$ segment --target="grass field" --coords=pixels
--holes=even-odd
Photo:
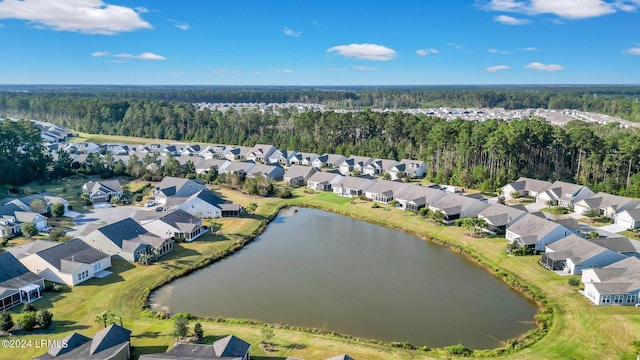
[[[165,351],[172,343],[172,321],[145,317],[139,306],[145,293],[163,280],[180,274],[190,266],[227,248],[258,229],[262,220],[284,204],[317,207],[406,231],[426,239],[437,238],[449,243],[463,246],[486,263],[517,275],[532,286],[542,289],[554,310],[554,321],[545,337],[530,347],[500,359],[636,359],[628,343],[640,338],[640,309],[632,307],[595,307],[583,296],[567,284],[567,279],[546,270],[537,264],[540,256],[512,257],[505,254],[505,240],[500,238],[473,238],[465,235],[463,228],[435,225],[413,214],[395,209],[371,209],[371,202],[340,197],[332,193],[307,194],[301,189],[295,189],[293,199],[249,197],[223,188],[214,188],[221,196],[245,206],[252,202],[258,205],[254,215],[237,219],[216,219],[222,226],[223,236],[206,236],[209,240],[177,245],[175,251],[157,263],[146,267],[114,260],[113,274],[103,279],[94,279],[61,293],[47,293],[44,299],[33,304],[39,308],[49,307],[54,315],[54,328],[45,334],[19,335],[15,338],[58,340],[74,331],[91,336],[102,327],[93,321],[97,314],[105,310],[113,311],[124,318],[124,326],[132,330],[132,343],[135,355]],[[417,359],[448,358],[440,353],[413,351],[344,339],[332,336],[276,329],[274,340],[276,351],[268,354],[256,346],[260,340],[260,326],[202,321],[205,332],[210,337],[234,334],[252,343],[252,359],[283,359],[289,356],[310,360],[327,358],[345,352],[357,359]],[[43,354],[45,349],[30,348],[26,349],[2,349],[0,358],[25,359]]]

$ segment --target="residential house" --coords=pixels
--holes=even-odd
[[[297,165],[291,165],[286,171],[283,178],[285,183],[289,186],[294,187],[298,187],[307,185],[307,180],[314,174],[318,171],[313,167]]]
[[[369,157],[359,156],[351,156],[351,157],[341,162],[338,168],[339,168],[340,173],[344,175],[348,175],[352,171],[362,173],[365,167],[373,161],[373,158]]]
[[[239,161],[233,162],[229,162],[224,164],[218,169],[219,173],[228,174],[247,174],[257,165],[253,162],[249,162]]]
[[[325,166],[331,168],[338,169],[342,163],[346,160],[346,157],[342,155],[338,154],[327,154],[326,162]],[[316,166],[314,165],[314,167],[318,167]]]
[[[411,178],[420,178],[426,176],[426,165],[423,161],[407,159],[401,159],[398,164],[391,167],[388,171],[394,180],[402,177],[407,176]],[[402,173],[402,175],[399,174]]]
[[[246,160],[251,161],[266,163],[271,155],[277,151],[276,147],[272,145],[262,144],[257,144],[250,149],[246,156]]]
[[[177,209],[166,214],[156,219],[146,222],[141,226],[148,231],[162,238],[184,239],[185,242],[190,242],[196,239],[208,231],[203,227],[201,219],[181,209]]]
[[[278,181],[282,180],[285,173],[285,171],[282,167],[278,166],[262,164],[255,164],[247,173],[247,177],[251,177],[262,176],[269,180]]]
[[[138,360],[175,360],[179,359],[198,360],[212,360],[216,359],[235,360],[250,360],[250,344],[235,336],[231,335],[214,341],[212,345],[197,344],[179,343],[175,343],[173,347],[164,353],[146,354],[140,356]]]
[[[364,194],[364,191],[376,182],[366,177],[344,176],[340,181],[336,182],[333,186],[333,192],[339,195],[347,197],[358,197]]]
[[[495,203],[478,213],[478,219],[484,220],[486,222],[487,226],[485,230],[493,234],[504,234],[507,227],[528,213],[524,207],[518,206],[511,206]]]
[[[122,197],[123,193],[121,186],[118,180],[104,180],[100,181],[91,181],[83,184],[81,189],[83,193],[88,195],[90,200],[92,203],[103,202],[108,202],[114,197],[118,198]]]
[[[41,214],[46,214],[50,212],[50,209],[53,204],[58,203],[63,204],[65,211],[68,209],[69,202],[65,199],[51,194],[47,192],[43,193],[35,194],[18,198],[6,198],[2,200],[3,205],[11,203],[15,204],[20,207],[24,211],[29,212],[33,211],[37,212]],[[46,207],[37,211],[31,208],[31,205],[34,200],[39,200],[45,203]]]
[[[9,203],[6,205],[0,206],[0,237],[4,237],[20,233],[22,224],[32,222],[40,232],[47,227],[47,218],[41,214],[31,211],[23,211],[23,209],[14,203]]]
[[[80,239],[76,238],[63,243],[58,243],[41,240],[11,249],[10,252],[16,256],[23,265],[33,272],[41,276],[46,280],[57,283],[63,283],[71,286],[79,284],[93,277],[100,272],[111,267],[111,256],[90,246]]]
[[[546,246],[555,242],[571,234],[572,231],[559,224],[532,214],[527,214],[506,228],[505,238],[511,242],[516,242],[516,245],[521,248],[525,247],[531,249],[536,252],[543,252],[546,248]]]
[[[335,173],[318,171],[309,178],[307,182],[307,186],[311,189],[321,191],[331,191],[333,185],[342,180],[343,176]]]
[[[362,172],[365,174],[373,176],[385,173],[389,169],[398,163],[398,162],[394,160],[380,159],[376,159],[365,166]]]
[[[101,149],[98,144],[87,142],[79,142],[77,143],[68,143],[62,146],[62,149],[70,154],[85,154],[85,155],[97,152]]]
[[[405,186],[400,187],[397,192],[394,192],[394,197],[398,204],[397,206],[403,209],[408,210],[417,211],[428,206],[446,195],[446,193],[438,189],[416,185],[405,184]]]
[[[219,172],[219,169],[225,165],[229,161],[224,159],[213,158],[207,159],[205,158],[195,164],[196,172],[198,174],[207,174],[212,168]]]
[[[637,209],[625,210],[615,214],[614,219],[614,223],[623,226],[628,229],[636,229],[640,228],[640,208],[635,208]]]
[[[194,216],[201,218],[238,217],[240,210],[240,206],[226,201],[208,190],[202,190],[182,201],[178,202],[177,208],[178,208]]]
[[[235,161],[242,160],[243,158],[241,152],[242,154],[242,149],[238,147],[228,147],[230,148],[226,148],[224,154],[224,158],[230,161]]]
[[[109,255],[117,255],[128,261],[136,262],[144,255],[153,255],[158,258],[169,252],[173,251],[173,240],[169,238],[163,238],[151,233],[131,218],[127,218],[120,221],[99,228],[92,231],[81,239],[91,246]]]
[[[559,181],[556,181],[546,190],[538,194],[537,199],[537,203],[552,203],[561,207],[568,208],[572,207],[581,200],[593,197],[595,194],[588,187]]]
[[[297,152],[294,156],[290,158],[290,164],[294,165],[298,165],[311,166],[318,157],[318,155],[314,153],[301,153]]]
[[[634,306],[639,303],[638,300],[640,296],[640,278],[638,275],[640,272],[640,259],[636,257],[630,257],[601,268],[597,268],[583,269],[581,281],[584,285],[583,294],[596,305],[619,305]]]
[[[599,245],[628,257],[633,256],[640,257],[640,241],[630,239],[626,237],[621,236],[614,234],[610,237],[602,237],[595,239],[588,239],[591,241],[595,242]]]
[[[541,193],[549,188],[552,184],[547,181],[533,179],[525,177],[520,177],[519,179],[502,187],[501,190],[501,195],[506,198],[521,197],[531,197],[535,198]]]
[[[346,354],[342,354],[337,356],[336,356],[326,359],[327,360],[355,360],[352,357]]]
[[[429,210],[439,212],[444,215],[444,221],[448,223],[453,223],[455,220],[465,218],[473,218],[477,217],[479,213],[490,206],[487,202],[454,193],[445,192],[445,195],[434,201],[429,204]]]
[[[171,144],[173,145],[168,145],[161,149],[159,154],[161,155],[159,156],[171,156],[175,157],[179,156],[182,152],[182,149],[180,149],[175,145]]]
[[[569,274],[578,275],[582,274],[583,269],[592,268],[600,268],[611,264],[626,258],[626,256],[601,245],[596,242],[588,240],[574,234],[572,234],[546,246],[545,251],[540,262],[545,268],[555,271],[564,270]]]
[[[377,180],[372,186],[368,187],[365,191],[365,197],[372,200],[372,201],[387,204],[394,200],[395,193],[399,192],[403,187],[413,186],[400,182],[384,180]]]
[[[112,360],[127,360],[131,359],[130,342],[131,331],[115,324],[112,324],[96,333],[92,339],[80,334],[74,332],[63,339],[59,341],[49,341],[53,344],[44,355],[34,358],[34,360],[68,360],[79,359]]]
[[[290,159],[297,153],[294,151],[281,150],[277,150],[271,154],[268,159],[268,163],[271,164],[279,164],[282,166],[290,166],[291,164]]]
[[[575,203],[573,211],[579,214],[584,214],[591,210],[597,210],[599,214],[612,219],[616,213],[626,210],[633,209],[640,206],[640,202],[625,197],[608,194],[609,193],[599,192],[592,197],[583,199]]]
[[[188,144],[183,147],[180,153],[181,156],[198,156],[201,151],[202,151],[202,147],[198,144]]]
[[[14,255],[9,252],[0,253],[0,311],[3,311],[23,303],[30,303],[41,298],[44,287],[44,278],[29,271]]]
[[[162,181],[157,186],[153,191],[153,195],[155,196],[155,203],[164,204],[167,202],[167,198],[172,197],[183,197],[185,198],[190,196],[201,190],[207,189],[205,185],[190,179],[179,178],[175,177],[164,177]]]

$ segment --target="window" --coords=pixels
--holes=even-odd
[[[627,303],[636,303],[637,299],[636,295],[634,294],[632,294],[627,296]]]
[[[611,303],[611,295],[603,295],[602,298],[602,304],[607,304]]]
[[[77,276],[79,281],[80,280],[82,279],[81,275],[83,274],[79,273]]]
[[[614,295],[614,303],[619,304],[623,303],[624,295]]]

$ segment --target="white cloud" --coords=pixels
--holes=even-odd
[[[562,18],[571,19],[582,19],[596,17],[614,13],[618,11],[631,12],[636,11],[640,6],[640,1],[636,0],[614,0],[610,1],[604,0],[491,0],[486,6],[487,10],[518,13],[529,15],[552,14]]]
[[[522,51],[532,52],[537,51],[541,51],[536,47],[528,47],[521,50],[524,50]]]
[[[429,48],[427,49],[422,49],[416,50],[416,52],[415,53],[420,56],[425,56],[431,54],[438,54],[440,51],[434,48]]]
[[[274,70],[269,71],[270,74],[293,74],[294,72],[293,70],[285,68],[286,69]]]
[[[108,51],[96,51],[91,54],[93,58],[94,57],[100,57],[109,56],[110,54],[110,52]]]
[[[353,66],[351,67],[357,70],[364,71],[376,71],[376,68],[367,66]]]
[[[550,71],[548,72],[563,70],[564,68],[563,66],[556,64],[543,64],[539,62],[533,62],[525,66],[525,69],[531,69],[545,71]]]
[[[505,15],[499,15],[494,18],[494,21],[499,22],[506,25],[522,25],[530,23],[530,21],[526,19],[516,18],[511,16]]]
[[[450,42],[449,45],[458,50],[462,50],[463,49],[462,46],[454,42]]]
[[[175,27],[181,30],[187,31],[186,30],[190,29],[190,25],[189,24],[185,22],[181,22],[176,20],[169,19],[170,22],[174,23]]]
[[[366,44],[355,44],[335,46],[327,50],[327,53],[336,52],[340,55],[353,58],[377,61],[388,61],[396,58],[397,54],[395,50],[381,45],[364,43]]]
[[[633,55],[637,55],[640,56],[640,47],[635,47],[637,48],[629,48],[624,50],[623,52],[627,54]]]
[[[488,49],[487,48],[487,52],[495,54],[509,54],[509,52],[507,51],[499,50],[492,48]]]
[[[151,24],[142,19],[139,15],[141,12],[129,7],[108,4],[100,0],[5,0],[0,3],[0,19],[19,19],[28,21],[40,27],[49,28],[59,31],[67,31],[91,34],[113,35],[122,32],[127,32],[139,29],[152,28]]]
[[[289,28],[286,26],[284,26],[284,34],[288,36],[295,37],[300,37],[302,34],[302,32],[293,30]]]
[[[493,66],[485,68],[485,71],[490,72],[496,72],[510,69],[510,66],[504,65],[495,65],[497,66]]]
[[[145,52],[138,55],[134,55],[126,53],[122,53],[115,55],[116,57],[121,58],[131,59],[148,60],[165,60],[167,59],[163,56],[149,52]]]

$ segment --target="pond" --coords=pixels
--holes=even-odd
[[[405,233],[315,209],[294,208],[282,211],[261,235],[237,254],[162,287],[152,294],[150,301],[154,309],[172,312],[189,312],[198,316],[245,318],[269,322],[324,329],[359,337],[387,341],[409,342],[414,345],[441,346],[461,343],[473,349],[494,348],[534,327],[536,305],[480,267],[446,248]]]

